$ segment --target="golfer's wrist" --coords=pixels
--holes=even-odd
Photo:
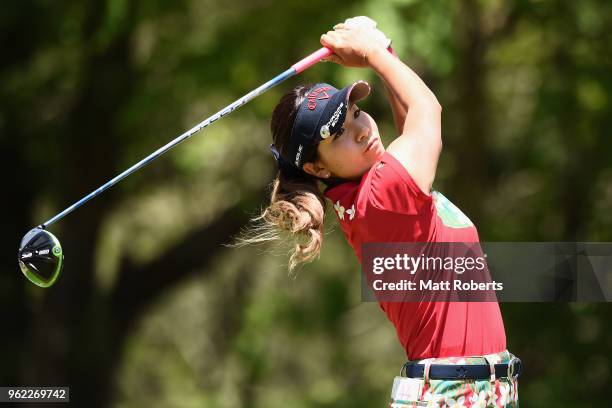
[[[386,58],[392,57],[391,53],[387,50],[382,47],[378,46],[377,47],[373,47],[367,52],[366,62],[368,66],[376,71],[379,66],[380,62]]]

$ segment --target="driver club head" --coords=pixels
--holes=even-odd
[[[18,259],[20,268],[23,274],[33,283],[40,287],[46,288],[52,286],[59,277],[62,269],[64,256],[59,240],[52,234],[48,231],[40,227],[36,227],[28,232],[22,239],[18,253]]]

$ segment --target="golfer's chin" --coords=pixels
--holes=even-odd
[[[368,149],[350,157],[346,160],[345,164],[350,163],[350,168],[344,168],[342,172],[338,171],[337,173],[333,170],[334,177],[346,180],[359,181],[382,157],[384,155],[385,149],[379,138],[377,142]]]
[[[381,141],[378,137],[375,142],[364,152],[364,157],[369,164],[368,169],[372,167],[375,163],[381,160],[385,152],[385,148]]]
[[[356,173],[355,177],[350,178],[356,180],[360,180],[363,176],[365,174],[381,159],[385,151],[384,147],[374,152],[368,152],[366,159],[363,165]]]

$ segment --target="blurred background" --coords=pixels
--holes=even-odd
[[[5,176],[3,184],[0,280],[0,385],[68,385],[74,406],[150,407],[382,407],[387,404],[393,379],[405,358],[389,322],[376,304],[360,302],[360,266],[330,212],[321,258],[289,277],[285,248],[272,246],[232,249],[225,246],[266,203],[275,169],[270,151],[269,117],[280,96],[298,83],[326,81],[341,87],[358,78],[372,82],[375,91],[361,106],[376,118],[386,144],[394,138],[392,118],[381,83],[369,70],[348,69],[322,63],[257,98],[95,199],[51,228],[61,241],[67,258],[63,274],[53,289],[36,288],[21,275],[16,260],[17,245],[27,231],[79,199],[149,153],[318,48],[320,35],[338,22],[356,15],[370,15],[391,39],[400,57],[424,78],[443,105],[444,148],[435,185],[476,223],[483,241],[612,241],[612,3],[607,0],[506,0],[369,0],[350,2],[257,0],[225,2],[216,0],[134,1],[16,0],[4,2],[0,14],[0,168]],[[611,379],[612,329],[609,304],[501,303],[510,351],[521,357],[527,369],[520,381],[520,401],[525,407],[575,407],[608,406]]]

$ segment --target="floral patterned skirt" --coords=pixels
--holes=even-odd
[[[507,378],[483,379],[476,380],[472,379],[451,380],[396,377],[389,407],[394,408],[423,407],[451,407],[455,408],[474,407],[482,408],[497,407],[505,407],[518,408],[518,381]],[[408,361],[412,363],[425,364],[442,364],[457,365],[482,364],[487,365],[508,363],[514,355],[506,350],[499,353],[481,356],[432,358]]]

